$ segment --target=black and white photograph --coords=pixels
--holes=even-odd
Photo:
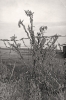
[[[0,0],[0,100],[66,100],[66,0]]]

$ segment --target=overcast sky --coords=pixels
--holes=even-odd
[[[34,17],[34,21],[37,22],[66,22],[66,0],[0,0],[0,22],[6,22],[10,23],[9,22],[13,23],[17,23],[17,22],[20,18],[22,19],[26,19],[24,20],[28,21],[27,18],[24,13],[24,10],[28,10],[28,9],[33,11],[34,13],[35,11]]]
[[[0,39],[4,38],[8,38],[7,39],[14,35],[15,33],[18,38],[25,37],[26,37],[26,32],[25,34],[22,28],[20,30],[18,27],[18,23],[19,19],[26,21],[24,22],[29,22],[29,20],[27,16],[25,15],[24,10],[30,10],[34,12],[34,23],[39,23],[34,25],[38,26],[34,28],[36,29],[34,30],[39,29],[39,26],[44,25],[46,25],[43,23],[47,23],[47,22],[52,24],[53,27],[54,23],[53,25],[54,22],[56,26],[57,24],[60,25],[61,25],[61,27],[57,27],[59,26],[53,28],[51,27],[48,27],[47,35],[53,35],[57,33],[62,35],[66,35],[65,31],[66,33],[66,0],[0,0]],[[64,37],[62,41],[64,42],[66,41],[66,37],[64,40]],[[1,42],[0,44],[1,46]]]

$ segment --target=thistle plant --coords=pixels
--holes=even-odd
[[[57,70],[61,69],[60,68],[60,66],[62,67],[64,66],[65,68],[64,63],[62,59],[60,60],[56,58],[56,50],[55,52],[56,47],[55,43],[59,37],[57,34],[54,35],[50,37],[46,36],[44,36],[44,33],[46,29],[47,31],[47,26],[42,26],[39,28],[39,32],[37,32],[37,36],[35,36],[35,33],[33,29],[34,27],[33,22],[33,18],[34,12],[33,12],[29,10],[25,10],[25,14],[30,18],[30,24],[26,30],[26,28],[23,22],[25,22],[20,19],[18,23],[19,29],[22,26],[24,30],[27,35],[27,36],[30,41],[31,48],[32,52],[32,64],[31,69],[32,67],[32,72],[30,74],[30,78],[27,78],[25,80],[27,81],[24,81],[25,85],[24,91],[27,96],[27,91],[29,90],[29,94],[28,99],[32,100],[33,99],[37,100],[37,97],[40,100],[41,98],[41,100],[45,99],[45,96],[48,100],[52,100],[50,99],[52,98],[56,100],[64,100],[64,96],[65,90],[63,92],[64,87],[64,83],[62,82],[63,83],[58,82],[61,80],[57,78]],[[13,41],[12,45],[9,41],[8,43],[12,49],[16,51],[19,55],[23,61],[26,66],[30,66],[26,64],[24,59],[20,51],[20,45],[22,44],[17,43],[17,37],[15,35],[11,37],[11,41]],[[29,79],[29,83],[27,85],[28,80]],[[25,73],[24,78],[26,74],[27,73]],[[58,87],[55,87],[56,85]],[[64,75],[64,70],[63,73]],[[62,61],[62,65],[61,63]],[[30,89],[28,89],[29,87]],[[58,66],[58,69],[57,68]],[[13,74],[13,71],[12,72]],[[54,85],[55,83],[55,86]]]
[[[35,34],[33,28],[34,27],[33,24],[33,14],[35,13],[29,10],[25,11],[25,12],[28,18],[29,16],[30,20],[30,25],[28,25],[28,31],[26,28],[24,24],[23,25],[23,21],[20,20],[18,24],[19,28],[21,24],[23,28],[27,35],[27,36],[30,40],[31,45],[32,49],[32,53],[33,69],[33,75],[32,75],[35,82],[35,83],[31,83],[35,85],[36,85],[36,84],[36,80],[38,82],[37,84],[40,88],[40,86],[39,84],[41,83],[41,85],[43,81],[46,83],[47,89],[46,91],[48,91],[48,96],[49,100],[53,95],[53,99],[54,98],[57,100],[64,100],[64,90],[63,92],[64,85],[62,86],[57,80],[57,78],[53,77],[51,72],[52,70],[52,69],[53,67],[51,66],[50,66],[50,61],[51,63],[50,58],[51,60],[54,59],[55,61],[56,53],[55,51],[56,47],[55,42],[56,42],[59,36],[57,34],[53,36],[50,37],[50,40],[49,38],[47,42],[47,37],[44,36],[44,33],[46,29],[47,31],[47,26],[41,26],[39,30],[41,31],[37,32],[37,36],[35,38]],[[47,80],[47,76],[48,74],[48,78],[53,80],[52,81],[52,82],[56,82],[56,83],[58,86],[57,91],[55,90],[53,85]],[[48,62],[48,68],[47,65],[45,62],[46,61],[47,62],[48,60],[49,64]],[[42,90],[41,93],[38,94],[41,94],[41,99],[42,97],[42,92],[43,94]],[[46,74],[46,75],[44,74],[45,72]],[[33,91],[32,94],[33,96]],[[47,60],[46,58],[47,56]],[[51,68],[49,67],[52,67],[52,68]],[[40,89],[39,87],[39,91]],[[50,91],[49,89],[50,87]],[[36,96],[35,94],[34,96]],[[39,97],[40,99],[40,96]]]

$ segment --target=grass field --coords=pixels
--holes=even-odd
[[[7,48],[1,48],[0,51],[1,56],[2,54],[2,58],[6,59],[10,57],[17,58],[19,57],[17,53],[14,51]],[[25,58],[27,58],[27,56],[31,56],[31,51],[27,49],[23,48],[24,49],[20,49],[21,54],[24,55]]]
[[[1,48],[0,51],[1,58],[4,60],[10,59],[14,60],[15,58],[16,60],[20,58],[19,54],[16,52],[7,48]],[[28,60],[32,60],[32,56],[31,51],[30,49],[21,48],[20,51],[25,61]],[[63,58],[63,52],[58,50],[57,49],[56,56],[58,58]]]
[[[23,92],[25,96],[24,97],[25,98],[24,100],[28,99],[29,97],[29,83],[30,81],[30,84],[34,84],[32,85],[35,86],[30,88],[30,89],[34,89],[35,90],[34,88],[36,85],[34,83],[31,83],[32,76],[31,77],[33,69],[32,65],[32,61],[31,50],[26,49],[22,48],[24,49],[20,49],[20,51],[22,55],[24,58],[24,60],[28,66],[25,66],[22,59],[21,61],[20,58],[18,54],[12,50],[10,52],[10,49],[5,48],[1,48],[0,51],[1,58],[0,61],[2,58],[3,66],[0,62],[0,77],[1,75],[0,82],[0,92],[1,92],[0,96],[2,99],[0,100],[21,100],[23,99]],[[64,62],[65,60],[62,55],[64,54],[61,52],[57,52],[57,54],[56,58],[54,58],[51,60],[47,58],[46,60],[45,58],[44,64],[47,66],[45,66],[48,70],[52,68],[50,67],[53,67],[53,71],[54,71],[56,72],[54,73],[55,72],[51,72],[53,77],[55,77],[55,74],[56,73],[56,75],[58,79],[58,81],[62,83],[64,79],[63,78],[63,74]],[[51,78],[52,77],[47,76],[47,80],[55,87],[55,82],[53,81],[52,83]],[[35,94],[36,96],[36,92],[37,94],[39,90],[36,90]],[[43,96],[45,95],[47,96],[47,94],[45,94],[42,91],[43,95]],[[12,78],[9,82],[9,80],[11,76],[11,74],[12,76]],[[41,78],[43,81],[44,76],[42,76]],[[2,77],[4,78],[5,76],[4,83],[3,81]],[[48,100],[45,98],[47,97],[42,97],[45,99],[43,100]],[[50,100],[57,100],[53,98],[53,99]],[[38,73],[36,77],[38,78]],[[39,85],[42,85],[38,83],[36,83]],[[14,68],[14,64],[15,64],[15,68]],[[12,74],[12,70],[13,72],[13,76]],[[29,100],[33,100],[35,99],[31,99]],[[13,67],[14,69],[14,71],[13,71]],[[12,79],[13,82],[11,82]],[[50,61],[50,66],[49,64]],[[43,73],[43,68],[42,71]],[[35,81],[37,82],[36,79]],[[46,87],[41,87],[44,88]],[[32,94],[33,96],[33,93]]]

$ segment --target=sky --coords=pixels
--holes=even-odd
[[[34,21],[37,22],[66,22],[66,0],[0,0],[0,21],[2,22],[6,22],[11,23],[9,22],[13,23],[17,23],[17,21],[21,18],[25,20],[26,22],[28,21],[27,18],[24,13],[24,10],[28,10],[28,9],[33,11],[34,13]]]
[[[30,11],[34,12],[34,22],[36,26],[35,29],[35,31],[38,31],[40,25],[45,25],[46,23],[49,27],[48,26],[48,31],[47,35],[52,35],[56,34],[55,33],[56,32],[61,32],[57,34],[59,34],[66,35],[65,30],[66,32],[66,0],[0,0],[0,39],[4,38],[8,38],[12,36],[14,34],[16,34],[18,38],[25,37],[26,37],[26,35],[21,27],[21,29],[18,28],[18,23],[19,19],[24,20],[24,23],[29,23],[29,19],[26,15],[24,11],[25,10],[32,10]],[[53,30],[52,30],[51,26],[56,26],[52,28],[54,28],[54,29],[54,34],[53,34]],[[61,40],[65,42],[65,39]],[[58,26],[62,26],[63,27],[58,27]]]

